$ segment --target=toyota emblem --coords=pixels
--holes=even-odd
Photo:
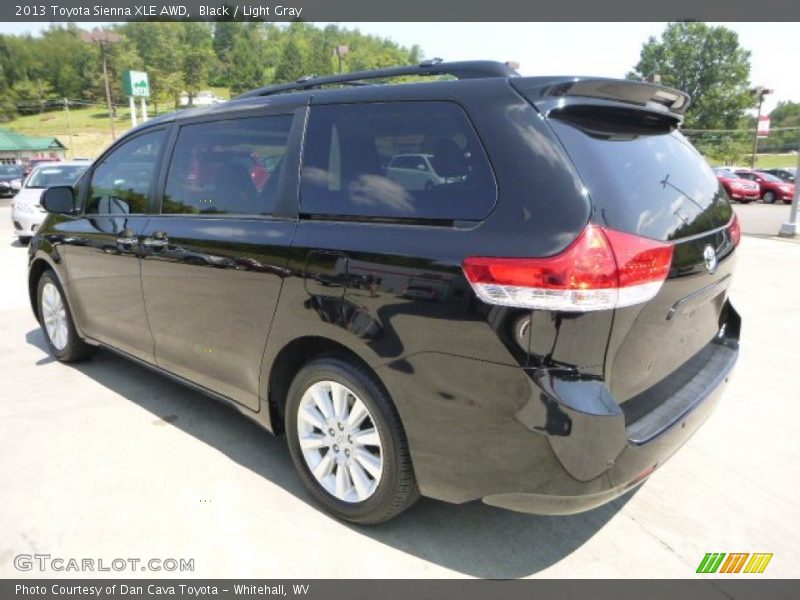
[[[716,253],[714,249],[711,245],[707,245],[704,249],[703,256],[706,268],[711,275],[715,272],[717,265],[717,257]]]

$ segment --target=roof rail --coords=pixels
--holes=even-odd
[[[320,77],[313,75],[305,76],[293,82],[268,86],[256,89],[237,96],[239,98],[266,96],[285,92],[311,89],[329,85],[341,84],[346,85],[364,85],[366,80],[385,79],[407,76],[419,76],[448,75],[461,79],[518,77],[519,73],[507,64],[493,61],[469,61],[443,62],[439,57],[411,66],[400,66]]]

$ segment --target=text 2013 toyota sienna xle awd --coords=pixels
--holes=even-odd
[[[113,144],[73,187],[49,188],[42,199],[50,214],[30,246],[29,295],[53,355],[64,361],[80,360],[102,345],[229,402],[273,432],[285,434],[295,466],[310,494],[336,517],[360,523],[378,523],[400,513],[422,495],[457,503],[475,500],[520,511],[556,514],[586,510],[616,497],[644,480],[689,438],[713,408],[737,357],[740,319],[727,297],[740,230],[724,191],[703,159],[677,130],[689,99],[681,92],[646,83],[573,77],[520,77],[505,65],[490,62],[432,63],[300,81],[253,91],[227,103],[150,120]],[[427,158],[414,168],[435,168],[435,186],[386,172],[408,155]],[[381,79],[412,75],[450,75],[447,80],[391,85],[364,85]]]

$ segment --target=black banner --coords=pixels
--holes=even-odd
[[[285,3],[269,0],[177,0],[170,2],[155,0],[63,0],[13,1],[0,3],[0,21],[77,22],[89,21],[106,22],[141,20],[227,20],[246,21],[255,20],[281,22],[300,20],[312,22],[331,21],[369,22],[374,21],[432,22],[505,21],[663,21],[686,20],[792,21],[800,20],[800,3],[783,0],[762,0],[758,3],[747,0],[675,0],[657,3],[638,0],[562,0],[558,2],[522,2],[518,0],[404,0],[400,2],[369,0],[289,0]]]

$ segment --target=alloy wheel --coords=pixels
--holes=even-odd
[[[323,380],[314,383],[306,389],[299,404],[297,417],[297,429],[300,447],[307,466],[318,483],[329,493],[339,500],[350,503],[364,502],[374,494],[380,482],[383,469],[383,454],[381,440],[375,421],[364,402],[349,388],[335,381]]]
[[[50,341],[58,351],[62,351],[67,345],[69,336],[66,309],[61,295],[55,284],[48,282],[42,287],[42,317],[47,335]]]

